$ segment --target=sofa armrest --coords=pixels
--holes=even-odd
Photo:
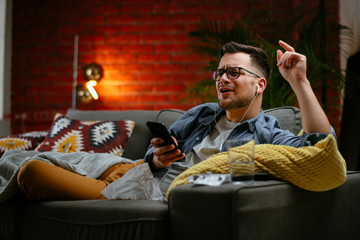
[[[169,204],[171,227],[171,239],[204,239],[208,240],[215,239],[318,239],[350,239],[354,236],[360,236],[360,230],[354,220],[360,218],[360,208],[357,207],[360,199],[360,172],[353,172],[348,174],[348,178],[345,184],[333,190],[324,192],[310,192],[281,181],[257,181],[253,186],[240,186],[225,184],[219,187],[197,186],[190,184],[177,187],[172,190],[170,195]]]

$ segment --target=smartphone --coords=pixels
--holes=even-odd
[[[149,129],[154,137],[160,138],[164,139],[164,143],[160,146],[162,146],[173,144],[175,147],[174,151],[175,150],[177,149],[177,145],[171,136],[166,127],[163,123],[147,121],[146,124]]]

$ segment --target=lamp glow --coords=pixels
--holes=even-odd
[[[95,86],[97,85],[97,81],[93,80],[89,80],[86,84],[86,86],[94,100],[97,100],[98,99],[98,95],[94,87]]]

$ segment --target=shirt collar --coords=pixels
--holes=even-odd
[[[253,118],[246,121],[241,124],[239,124],[236,128],[241,125],[246,124],[248,125],[249,130],[253,133],[255,129],[255,125],[257,121],[265,122],[263,121],[265,121],[264,117],[264,113],[262,109],[261,109],[260,113],[256,116]],[[215,119],[211,119],[209,123],[212,122],[213,124],[214,125],[217,120],[218,121],[220,118],[220,117],[226,114],[226,111],[223,109],[218,105],[217,106],[216,111],[214,115],[215,115]],[[215,120],[216,118],[216,121]]]

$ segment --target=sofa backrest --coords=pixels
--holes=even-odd
[[[67,112],[66,116],[70,118],[70,119],[95,121],[96,120],[131,120],[135,122],[134,130],[124,151],[123,157],[135,160],[143,158],[150,143],[152,136],[146,125],[146,121],[155,121],[164,123],[168,127],[180,117],[185,111],[179,110],[162,110],[158,111],[142,110],[117,111],[105,110],[99,110],[89,111],[69,109]]]
[[[271,115],[275,117],[279,120],[281,129],[288,130],[294,134],[296,135],[301,131],[302,127],[301,114],[300,109],[297,108],[292,106],[283,106],[285,107],[280,107],[264,110],[264,114]]]
[[[135,122],[135,128],[124,151],[123,156],[124,157],[135,160],[143,158],[150,143],[152,136],[146,125],[146,121],[151,121],[162,122],[168,127],[180,117],[185,111],[179,110],[171,110],[167,109],[158,111],[144,110],[115,111],[109,110],[96,110],[92,111],[82,110],[77,110],[69,109],[66,115],[70,119],[95,121],[96,120],[131,120]],[[280,107],[271,109],[265,110],[265,114],[271,115],[277,118],[280,122],[281,128],[288,130],[297,135],[301,129],[301,117],[300,110],[295,107]]]

